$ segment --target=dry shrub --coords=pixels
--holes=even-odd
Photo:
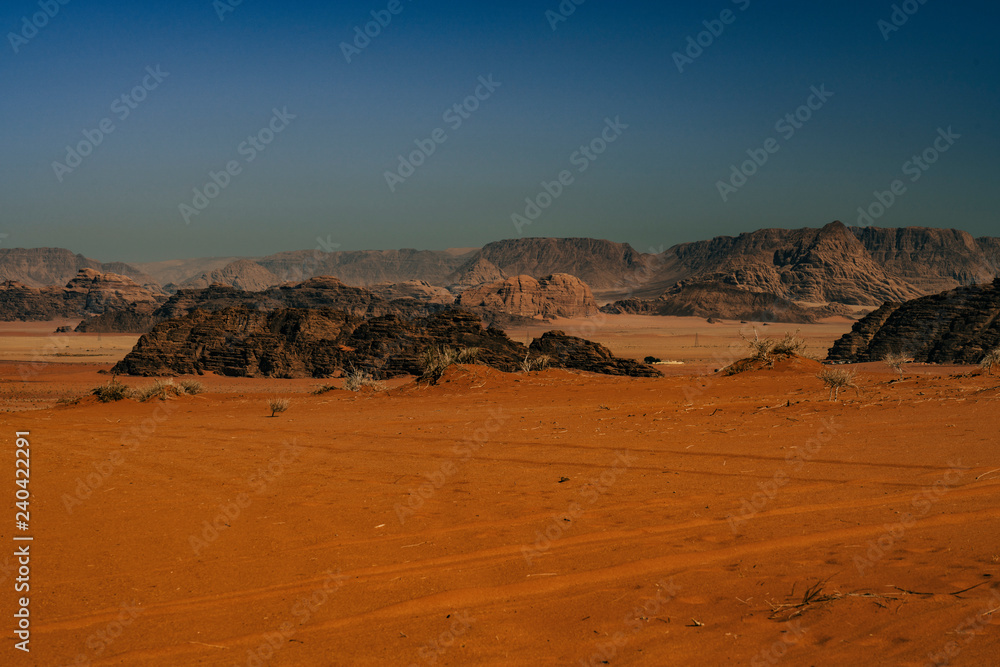
[[[172,379],[156,379],[152,385],[135,390],[135,397],[141,402],[145,402],[152,399],[167,400],[176,396],[182,395],[185,391],[180,387],[175,385]]]
[[[191,395],[196,395],[204,392],[204,386],[202,382],[195,380],[182,380],[179,385],[182,392]]]
[[[421,359],[422,373],[418,381],[434,384],[442,377],[446,369],[454,364],[477,364],[480,348],[472,347],[466,347],[456,350],[446,346],[441,347],[431,347],[424,350]]]
[[[273,398],[268,401],[268,407],[272,410],[270,417],[275,417],[279,413],[286,411],[289,407],[291,402],[290,399],[284,398]]]
[[[840,389],[854,388],[859,394],[859,389],[855,382],[856,378],[856,371],[844,369],[825,369],[817,376],[830,391],[830,400],[838,400]]]
[[[113,402],[129,398],[133,395],[133,390],[122,382],[118,381],[115,376],[107,383],[97,387],[92,390],[92,394],[96,396],[98,400],[105,403],[109,402]]]
[[[987,352],[980,364],[981,367],[990,375],[992,376],[993,368],[1000,365],[1000,348],[996,348],[988,352]]]
[[[903,377],[903,365],[913,360],[901,354],[895,353],[888,353],[881,359],[889,368],[898,372],[901,380]]]
[[[384,391],[386,387],[384,383],[374,378],[369,374],[363,371],[355,370],[349,373],[346,377],[343,388],[349,391],[358,392],[364,387],[369,387],[377,391]]]

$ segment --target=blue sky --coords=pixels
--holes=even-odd
[[[552,27],[560,1],[458,3],[401,0],[388,14],[389,1],[281,3],[246,0],[222,14],[211,0],[151,3],[41,0],[55,16],[38,18],[40,1],[11,0],[0,5],[0,116],[0,241],[3,247],[62,246],[102,260],[146,261],[197,256],[259,255],[315,247],[319,237],[345,249],[471,247],[516,236],[589,236],[631,243],[640,250],[766,227],[820,226],[837,218],[852,225],[895,180],[906,188],[874,224],[955,227],[980,235],[998,235],[1000,60],[994,32],[1000,12],[992,2],[909,1],[913,14],[886,38],[878,22],[892,19],[891,2],[763,2],[756,0],[673,3],[585,1]],[[904,171],[905,162],[927,150],[948,127],[957,136],[915,182]],[[567,170],[572,179],[531,224],[514,225],[528,206]],[[809,102],[812,87],[831,92],[788,138],[775,123]],[[391,21],[347,62],[342,46],[372,19],[373,10]],[[609,119],[627,127],[592,160],[573,154],[601,137]],[[751,155],[768,156],[737,189],[719,188]],[[418,150],[416,141],[435,149],[410,176],[397,157]],[[66,150],[91,140],[101,141],[69,171]],[[703,46],[679,72],[675,55],[700,35]],[[445,111],[467,103],[459,128]],[[200,199],[213,174],[223,186]],[[777,152],[761,152],[768,138],[776,140]],[[500,83],[487,91],[479,77]],[[440,128],[443,144],[430,138]]]

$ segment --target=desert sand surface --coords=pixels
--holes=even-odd
[[[700,323],[659,332],[635,323],[587,336],[641,357],[648,353],[692,362],[659,379],[627,379],[556,370],[509,375],[479,366],[451,367],[437,387],[396,379],[386,391],[309,393],[320,381],[199,377],[207,391],[166,401],[99,403],[88,391],[108,379],[109,362],[39,362],[25,380],[18,359],[0,363],[4,404],[15,386],[29,404],[1,414],[9,493],[0,539],[13,544],[15,431],[29,431],[31,458],[31,650],[17,665],[691,665],[996,664],[1000,658],[1000,606],[1000,452],[997,447],[1000,380],[965,367],[912,366],[901,380],[882,364],[857,365],[860,389],[831,402],[808,358],[728,378],[712,373],[713,354],[733,355],[735,332]],[[13,656],[14,556],[0,556],[5,644],[0,663]],[[291,398],[289,410],[270,418],[267,400],[275,396]],[[712,353],[667,342],[692,341],[695,328]],[[793,324],[817,346],[824,336]],[[148,385],[151,379],[124,378],[132,386]]]

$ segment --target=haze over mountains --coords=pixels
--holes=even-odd
[[[989,283],[1000,274],[1000,238],[979,238],[955,229],[907,228],[849,228],[837,221],[820,228],[770,229],[678,245],[657,253],[641,253],[627,244],[588,238],[528,238],[496,241],[480,249],[335,251],[307,250],[280,253],[260,258],[211,258],[142,264],[101,263],[62,249],[0,249],[0,277],[8,281],[0,290],[0,300],[20,299],[21,306],[6,309],[5,316],[30,310],[34,297],[25,288],[64,287],[83,269],[121,274],[149,291],[137,300],[148,303],[151,297],[181,290],[188,294],[220,284],[253,294],[323,276],[338,279],[337,295],[347,286],[366,287],[381,300],[408,299],[439,304],[451,304],[461,293],[472,290],[466,301],[516,313],[525,311],[510,304],[536,302],[537,281],[559,273],[577,277],[585,285],[565,287],[558,299],[579,305],[578,315],[593,312],[589,289],[608,312],[757,318],[771,316],[800,321],[876,308],[886,301],[899,302],[969,284]],[[547,305],[547,314],[568,314]]]

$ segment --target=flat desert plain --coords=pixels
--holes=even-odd
[[[814,361],[798,359],[727,378],[712,371],[735,350],[737,326],[639,318],[604,322],[585,334],[625,356],[680,359],[661,379],[628,379],[553,369],[510,375],[479,366],[453,366],[433,388],[395,379],[385,391],[311,393],[320,381],[199,377],[206,391],[165,401],[100,403],[88,394],[136,337],[69,336],[64,356],[37,354],[48,334],[5,330],[0,341],[5,518],[0,524],[0,602],[4,665],[844,665],[991,665],[1000,663],[1000,453],[998,447],[1000,380],[970,368],[909,365],[901,378],[882,364],[857,365],[859,387],[830,402]],[[15,437],[16,431],[30,432],[30,530],[15,530]],[[849,323],[770,327],[763,334],[799,329],[819,356]],[[30,534],[30,593],[16,593],[15,535]],[[20,595],[30,596],[30,654],[15,650],[15,613]],[[290,398],[289,409],[271,418],[268,399]],[[149,385],[151,378],[124,378],[132,387]]]

